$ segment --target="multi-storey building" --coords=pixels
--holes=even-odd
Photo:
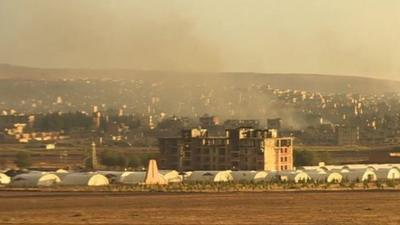
[[[358,145],[360,140],[360,131],[359,127],[343,126],[338,126],[336,127],[337,139],[337,144],[340,145]]]
[[[250,127],[256,129],[260,126],[260,124],[259,120],[226,120],[224,123],[224,127],[228,128],[229,129],[234,129],[244,127]]]
[[[293,138],[269,138],[264,140],[265,149],[264,160],[264,170],[278,171],[287,170],[293,170]]]
[[[269,129],[273,129],[280,130],[281,128],[282,120],[280,118],[276,118],[274,119],[267,119],[267,126]]]
[[[219,124],[219,118],[215,116],[210,116],[206,114],[205,115],[199,118],[200,126],[203,128],[207,128],[215,126]]]
[[[293,167],[293,161],[292,157],[293,151],[293,143],[292,138],[278,138],[276,130],[264,130],[249,128],[239,128],[235,129],[227,129],[224,136],[211,136],[206,129],[193,129],[183,130],[181,136],[177,137],[168,137],[159,139],[159,146],[161,155],[160,162],[160,168],[165,169],[190,170],[224,170],[228,169],[237,170],[262,170],[266,169],[271,170],[291,170]]]

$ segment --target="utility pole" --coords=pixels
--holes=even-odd
[[[91,159],[92,163],[92,169],[95,170],[98,168],[98,163],[97,159],[96,146],[95,142],[92,142],[92,155]]]

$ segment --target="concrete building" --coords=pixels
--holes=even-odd
[[[192,129],[182,130],[181,136],[175,137],[159,138],[159,146],[161,155],[160,160],[160,169],[173,169],[181,171],[200,170],[262,170],[266,169],[271,170],[291,170],[293,167],[293,161],[292,157],[293,151],[293,142],[292,138],[278,138],[276,130],[265,130],[249,128],[238,128],[234,129],[226,129],[224,136],[213,136],[205,129]]]
[[[336,127],[337,140],[337,144],[340,145],[358,145],[360,140],[360,131],[359,127],[339,126]]]
[[[238,128],[245,127],[256,129],[259,128],[260,124],[259,120],[226,120],[224,123],[224,127],[228,129],[234,129]]]
[[[203,129],[186,129],[181,131],[181,136],[175,137],[159,138],[159,146],[161,155],[160,166],[161,169],[192,170],[222,170],[226,168],[230,168],[229,162],[228,147],[229,140],[226,136],[218,137],[211,137],[207,135],[207,130]]]
[[[264,170],[274,171],[278,171],[293,170],[293,138],[279,138],[275,137],[273,138],[269,138],[264,140],[265,145],[264,158]]]
[[[274,119],[267,119],[267,125],[268,129],[273,129],[280,130],[281,128],[282,120],[280,118],[276,118]]]
[[[199,118],[200,127],[201,126],[203,128],[207,128],[215,126],[219,124],[219,118],[215,116],[210,116],[206,114]]]

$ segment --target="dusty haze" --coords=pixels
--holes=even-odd
[[[304,73],[354,75],[394,79],[399,79],[400,33],[400,1],[396,0],[377,1],[373,0],[272,0],[256,1],[234,0],[173,0],[169,1],[141,0],[86,0],[80,1],[58,0],[0,0],[0,63],[16,64],[39,67],[108,68],[126,68],[160,70],[199,71],[235,71],[277,73]]]

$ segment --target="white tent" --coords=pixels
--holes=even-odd
[[[395,168],[385,168],[377,169],[375,172],[377,176],[377,179],[383,180],[388,179],[392,180],[396,179],[400,179],[400,170],[398,168],[394,167]]]
[[[178,183],[182,182],[182,176],[175,170],[160,170],[159,172],[168,182],[169,183]]]
[[[62,173],[64,172],[60,173],[56,172],[51,172],[51,174],[53,174],[57,176],[62,180],[64,180],[62,179],[70,173]]]
[[[372,168],[365,164],[347,164],[349,165],[345,165],[341,168],[343,169],[354,170],[363,170],[370,169]]]
[[[268,176],[268,172],[266,171],[257,171],[255,176],[254,177],[254,182],[264,182],[266,177]]]
[[[301,166],[303,167],[298,167],[295,169],[303,171],[309,171],[318,170],[322,167],[316,166]]]
[[[122,180],[127,176],[135,172],[127,171],[98,171],[97,173],[101,174],[107,177],[109,181],[109,183],[122,183]]]
[[[230,174],[232,177],[234,182],[242,183],[243,182],[264,182],[266,177],[267,177],[268,173],[267,171],[231,171]]]
[[[282,171],[278,173],[279,178],[280,176],[281,181],[288,181],[297,183],[302,182],[306,182],[310,180],[310,178],[307,173],[300,171]]]
[[[275,182],[280,180],[280,176],[279,178],[278,173],[277,171],[271,171],[267,173],[267,175],[264,180],[266,182]]]
[[[28,173],[22,174],[15,176],[12,180],[11,185],[15,187],[30,187],[47,186],[51,186],[60,183],[60,179],[57,175],[49,173],[41,172],[32,172]]]
[[[313,171],[307,171],[307,173],[310,178],[311,179],[315,182],[326,182],[327,180],[328,173],[327,175],[327,173],[322,171],[315,170]]]
[[[233,179],[233,181],[238,183],[245,182],[253,182],[255,177],[257,174],[257,172],[255,171],[233,171],[230,173]]]
[[[400,169],[400,164],[391,164],[392,167],[396,167],[396,168]]]
[[[7,174],[1,173],[0,174],[0,185],[9,184],[11,182],[11,178],[6,175]]]
[[[328,172],[327,175],[328,173],[327,179],[326,179],[328,183],[338,183],[342,182],[343,177],[342,174],[335,172]]]
[[[64,177],[61,183],[62,185],[77,186],[104,186],[109,185],[109,182],[107,178],[103,175],[96,173],[70,173]]]
[[[342,174],[343,178],[349,181],[355,182],[356,181],[362,182],[367,181],[375,181],[377,180],[377,176],[375,172],[373,170],[366,168],[364,169],[357,169],[347,170],[349,171],[342,170]]]
[[[69,173],[69,171],[64,169],[58,169],[54,172],[57,173]]]
[[[337,183],[339,183],[341,182],[343,177],[340,173],[334,172],[329,172],[331,171],[326,172],[318,171],[307,171],[308,176],[314,181],[317,182]]]
[[[146,175],[146,172],[131,172],[127,175],[122,177],[121,176],[120,183],[125,184],[139,184],[144,183]]]
[[[340,170],[344,167],[343,166],[337,165],[324,165],[326,166],[321,166],[320,169],[326,171]]]
[[[130,173],[125,176],[122,176],[120,182],[122,184],[144,184],[146,179],[146,172],[136,171],[134,172],[128,172]],[[159,180],[165,183],[168,183],[168,179],[165,177],[160,173],[158,173],[158,179],[156,180]],[[167,173],[168,178],[169,177],[172,177],[172,175]]]
[[[230,173],[232,172],[230,171],[193,171],[185,180],[185,182],[226,182],[233,181],[233,178]]]

